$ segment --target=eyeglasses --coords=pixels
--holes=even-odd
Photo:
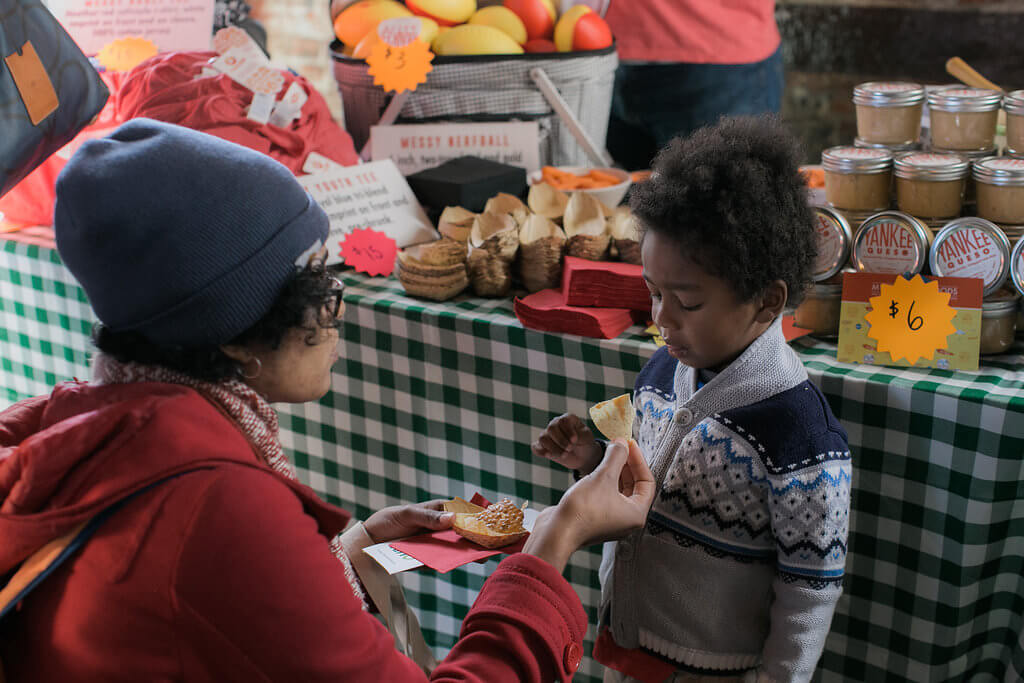
[[[329,320],[335,320],[341,315],[343,304],[343,295],[345,287],[344,283],[336,277],[330,276],[332,284],[326,295],[322,309],[324,313],[330,316]]]

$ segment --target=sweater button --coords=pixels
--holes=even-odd
[[[685,407],[679,409],[675,414],[673,419],[681,426],[687,426],[693,421],[693,414],[691,410]]]
[[[575,672],[581,663],[583,651],[581,646],[577,642],[572,642],[565,647],[563,662],[567,672],[571,674]]]

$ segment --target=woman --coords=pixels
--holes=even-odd
[[[23,401],[0,414],[0,575],[7,576],[41,546],[119,503],[89,540],[24,600],[20,610],[0,624],[0,656],[10,681],[425,681],[416,664],[395,651],[391,637],[373,616],[348,559],[366,545],[451,525],[437,502],[383,509],[338,537],[349,521],[348,513],[324,503],[300,483],[280,447],[272,401],[301,402],[320,398],[329,388],[342,311],[341,286],[322,266],[328,219],[283,166],[254,151],[176,126],[138,118],[81,147],[58,178],[55,226],[59,253],[85,290],[98,317],[93,381],[60,384],[50,396]],[[616,443],[597,472],[579,482],[539,518],[523,552],[505,559],[485,584],[451,653],[431,679],[494,682],[568,680],[578,665],[586,620],[578,598],[559,573],[578,546],[620,535],[642,523],[653,494],[652,479],[637,451]]]

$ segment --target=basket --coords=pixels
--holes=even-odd
[[[540,68],[555,86],[568,108],[591,138],[602,147],[606,136],[618,57],[614,45],[604,50],[553,54],[494,55],[435,57],[427,80],[408,96],[395,123],[537,121],[539,129],[540,162],[549,165],[587,165],[592,163],[570,130],[553,109],[530,75],[531,70]],[[334,75],[343,104],[346,128],[359,150],[366,144],[371,126],[376,125],[393,95],[374,84],[365,62],[342,55],[342,43],[333,41],[331,48]]]

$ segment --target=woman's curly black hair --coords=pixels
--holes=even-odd
[[[340,295],[335,288],[335,281],[322,260],[297,269],[281,290],[276,300],[260,320],[227,343],[234,345],[255,345],[275,349],[280,346],[286,334],[293,329],[306,329],[309,334],[305,342],[311,345],[316,343],[319,329],[340,328],[341,322],[335,316],[323,314],[324,307],[332,304],[335,297]],[[92,331],[92,340],[99,350],[121,361],[163,366],[205,381],[217,381],[241,376],[242,370],[238,363],[222,352],[218,345],[198,347],[166,346],[135,331],[116,331],[98,322]]]
[[[795,140],[775,115],[751,117],[723,117],[717,125],[699,129],[687,138],[676,138],[655,157],[650,180],[633,188],[630,205],[642,231],[651,230],[672,238],[692,259],[711,274],[730,281],[740,299],[746,302],[763,292],[771,282],[782,279],[788,286],[790,304],[798,304],[808,283],[816,254],[815,222],[805,181],[799,170],[799,151]]]

